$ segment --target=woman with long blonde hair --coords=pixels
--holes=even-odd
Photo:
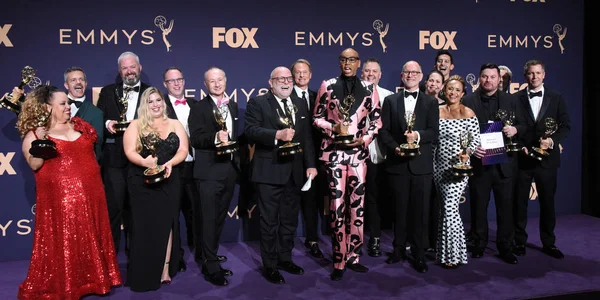
[[[129,260],[126,284],[134,291],[142,292],[156,290],[163,284],[168,284],[179,269],[178,264],[180,256],[179,225],[178,221],[180,192],[179,171],[173,172],[173,168],[183,162],[188,153],[188,136],[182,124],[176,119],[168,119],[165,96],[156,87],[150,87],[143,92],[137,114],[139,118],[132,121],[124,134],[123,141],[124,151],[130,162],[128,174],[128,186],[132,217]],[[144,170],[164,170],[164,177],[158,182],[146,180]]]

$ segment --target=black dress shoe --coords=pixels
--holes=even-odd
[[[483,257],[484,253],[484,249],[478,248],[474,248],[471,254],[471,257],[474,258],[479,258]]]
[[[412,263],[413,267],[417,272],[421,273],[425,273],[428,271],[428,267],[424,260],[417,260]]]
[[[266,268],[264,272],[264,277],[270,282],[276,284],[281,284],[285,283],[285,279],[284,278],[277,269],[273,268]]]
[[[318,243],[314,242],[312,242],[312,245],[307,239],[304,244],[308,248],[311,255],[312,256],[316,258],[324,258],[324,256],[318,245]]]
[[[359,263],[353,263],[351,264],[346,264],[346,268],[359,273],[364,273],[368,272],[369,269],[365,266]]]
[[[222,273],[223,275],[224,276],[229,277],[233,275],[233,272],[231,270],[222,268],[220,270],[221,275]],[[203,266],[201,269],[202,274],[205,275],[209,275],[208,270]]]
[[[184,260],[182,258],[179,262],[179,271],[181,272],[185,272],[187,270],[187,266]]]
[[[222,272],[216,272],[216,273],[204,275],[205,279],[206,280],[214,285],[219,286],[226,286],[228,285],[228,281],[225,278]]]
[[[503,261],[509,264],[516,264],[518,263],[518,259],[517,258],[512,252],[509,251],[505,253],[501,253],[499,256]]]
[[[382,253],[380,249],[380,239],[378,238],[374,238],[369,241],[368,251],[368,255],[372,257],[379,257],[383,254]]]
[[[218,255],[217,254],[217,258],[220,263],[226,262],[227,261],[227,257],[226,256]]]
[[[526,249],[525,245],[516,245],[513,250],[513,253],[518,256],[525,256],[526,254]]]
[[[426,260],[431,261],[435,261],[436,259],[436,252],[433,248],[429,248],[425,250],[425,256]]]
[[[554,245],[546,247],[546,246],[543,247],[542,252],[552,257],[559,259],[563,259],[564,258],[564,254],[555,246]]]
[[[406,250],[402,250],[398,251],[395,251],[387,258],[385,262],[388,264],[393,264],[406,260]]]
[[[304,270],[300,267],[294,263],[290,261],[284,261],[286,262],[281,262],[277,264],[277,268],[291,274],[300,275],[304,274]]]
[[[331,280],[335,281],[339,281],[342,280],[343,276],[345,272],[345,269],[335,269],[335,267],[333,271],[330,275]]]

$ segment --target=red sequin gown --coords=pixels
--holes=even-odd
[[[49,138],[55,142],[59,155],[44,162],[43,166],[35,172],[36,188],[36,210],[33,249],[27,279],[19,286],[18,299],[78,299],[87,294],[104,294],[109,292],[112,286],[120,285],[122,281],[113,245],[104,190],[99,167],[94,155],[94,143],[97,137],[96,132],[90,124],[77,117],[72,119],[75,130],[83,133],[77,140],[71,141]]]

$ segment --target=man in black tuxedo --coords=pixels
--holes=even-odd
[[[118,59],[118,70],[122,81],[102,87],[97,106],[103,113],[105,130],[101,164],[102,170],[102,176],[105,188],[109,215],[116,253],[120,244],[121,228],[123,224],[126,236],[129,220],[129,209],[127,185],[127,167],[129,162],[123,150],[123,132],[115,131],[115,126],[121,119],[122,112],[127,122],[137,118],[137,109],[140,103],[139,99],[145,89],[150,86],[140,81],[140,77],[142,69],[138,56],[132,52],[123,52]],[[126,112],[120,98],[126,98],[128,103]],[[126,253],[127,251],[127,240],[126,242]]]
[[[259,196],[258,204],[260,213],[261,255],[266,279],[273,283],[280,284],[286,282],[278,269],[294,274],[303,274],[304,270],[292,261],[291,253],[294,246],[294,235],[297,228],[302,186],[306,177],[310,176],[314,178],[317,174],[311,130],[311,116],[305,103],[297,99],[289,99],[293,89],[293,76],[288,68],[280,66],[272,70],[269,82],[271,89],[268,93],[253,98],[248,102],[245,115],[245,133],[250,143],[255,143],[255,150],[252,161],[251,181],[255,183]],[[278,147],[289,141],[298,142],[304,151],[292,155],[284,156],[279,155]],[[291,119],[294,125],[292,129],[280,122],[281,117]]]
[[[181,211],[184,217],[186,227],[187,239],[187,243],[190,249],[194,249],[195,242],[194,233],[194,224],[193,201],[199,201],[199,196],[197,187],[193,176],[194,158],[194,153],[191,145],[183,164],[175,165],[175,169],[179,170],[180,174],[181,191],[180,204]],[[188,117],[190,113],[190,107],[196,100],[192,98],[188,98],[184,97],[185,89],[185,79],[180,69],[176,67],[170,67],[163,72],[163,84],[167,91],[168,98],[166,102],[167,106],[167,111],[169,118],[179,120],[182,124],[189,136]],[[184,253],[183,244],[181,244],[179,267],[180,271],[186,271],[187,267],[184,258]]]
[[[478,145],[471,160],[474,175],[469,178],[469,189],[471,214],[472,258],[481,258],[488,243],[488,221],[487,217],[490,194],[493,190],[496,209],[496,218],[497,228],[496,243],[500,258],[505,262],[511,264],[516,264],[518,261],[511,249],[511,238],[514,231],[513,222],[512,206],[514,191],[514,178],[517,166],[516,154],[507,153],[509,161],[490,165],[483,165],[482,160],[487,151]],[[500,69],[496,64],[487,63],[482,65],[480,70],[479,87],[475,92],[463,98],[463,104],[474,111],[478,119],[480,125],[495,121],[501,121],[496,115],[499,109],[519,115],[516,105],[514,96],[499,90]],[[518,116],[513,126],[503,126],[503,132],[508,138],[525,131],[521,118]]]
[[[556,221],[554,204],[557,181],[557,170],[560,166],[560,157],[559,144],[566,138],[570,131],[570,121],[565,101],[562,95],[544,86],[545,70],[544,64],[538,60],[531,60],[526,62],[524,69],[525,80],[529,83],[527,88],[517,93],[517,104],[524,120],[525,129],[524,134],[519,135],[519,140],[525,148],[525,155],[519,156],[519,166],[515,202],[515,254],[522,256],[526,254],[526,244],[528,236],[526,232],[527,218],[527,209],[529,201],[529,195],[532,179],[536,185],[540,207],[540,236],[543,247],[543,252],[550,256],[560,259],[564,258],[564,254],[555,246],[555,238],[554,230]],[[531,147],[539,147],[550,153],[540,161],[527,156],[532,151]],[[551,118],[556,122],[557,126],[549,137],[545,137],[547,118]]]
[[[318,172],[317,178],[313,178],[312,188],[302,193],[302,213],[306,230],[305,246],[313,257],[318,258],[323,258],[324,256],[318,245],[318,219],[320,208],[323,204],[325,177],[319,174],[325,174],[324,170],[323,172]],[[312,76],[312,69],[310,63],[304,59],[298,59],[292,64],[291,69],[294,80],[294,90],[290,96],[293,101],[299,100],[305,103],[309,112],[313,112],[316,96],[316,92],[309,89],[308,85]],[[312,126],[312,131],[313,145],[314,149],[319,149],[321,141],[321,132]],[[315,163],[321,170],[323,164],[318,164],[318,160],[315,155]]]
[[[83,69],[79,67],[69,67],[64,73],[64,86],[67,90],[69,100],[68,101],[71,107],[71,117],[79,117],[92,125],[95,129],[97,133],[97,140],[95,144],[95,152],[97,161],[101,161],[102,149],[104,135],[103,114],[101,110],[94,105],[91,98],[86,101],[86,97],[85,93],[87,85],[87,80],[86,75]]]
[[[217,254],[220,239],[228,209],[230,205],[239,171],[239,158],[237,153],[218,153],[217,148],[223,143],[237,139],[238,133],[238,107],[236,102],[232,101],[225,96],[226,84],[226,76],[223,70],[216,68],[211,68],[204,73],[204,83],[210,94],[200,101],[192,104],[188,121],[191,143],[195,150],[194,178],[196,178],[200,196],[194,202],[200,205],[194,207],[195,217],[200,218],[201,226],[197,226],[197,236],[201,238],[196,245],[196,256],[197,262],[202,264],[202,271],[206,280],[217,286],[229,285],[224,276],[232,276],[232,271],[221,268],[221,260]],[[224,122],[225,127],[217,122],[215,113],[218,113]]]
[[[388,153],[385,163],[385,169],[388,175],[392,195],[395,203],[394,251],[385,262],[389,264],[397,263],[406,258],[406,242],[410,243],[413,256],[412,267],[420,273],[426,273],[428,269],[424,255],[423,239],[424,217],[426,210],[425,204],[430,202],[433,179],[433,163],[432,144],[438,139],[439,131],[439,111],[437,99],[419,91],[419,84],[423,77],[421,66],[415,61],[409,61],[403,65],[401,76],[405,88],[402,92],[391,95],[386,98],[382,109],[382,127],[379,133],[381,141]],[[400,145],[406,143],[415,143],[419,145],[420,154],[415,156],[402,155]],[[412,130],[408,130],[407,122],[405,118],[406,112],[413,112],[415,116],[414,123]]]

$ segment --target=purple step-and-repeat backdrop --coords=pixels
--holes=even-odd
[[[78,65],[87,71],[89,97],[96,98],[100,88],[116,80],[118,54],[130,50],[140,55],[143,81],[162,88],[162,74],[165,67],[176,66],[183,70],[186,80],[186,94],[197,99],[204,98],[203,72],[210,67],[218,66],[227,72],[227,94],[238,102],[242,117],[248,100],[267,89],[270,72],[278,65],[290,66],[298,57],[308,59],[314,67],[310,89],[317,90],[322,80],[339,75],[337,56],[346,47],[354,47],[363,59],[375,57],[381,60],[383,75],[380,85],[394,91],[399,86],[401,66],[408,60],[418,60],[426,71],[432,68],[437,49],[448,49],[453,53],[455,64],[454,73],[469,78],[470,88],[476,88],[480,64],[490,62],[508,66],[514,73],[512,92],[523,87],[523,66],[526,60],[536,58],[546,62],[546,85],[565,94],[572,122],[571,135],[565,140],[556,201],[557,214],[579,213],[581,195],[583,19],[583,0],[518,0],[320,1],[312,0],[251,2],[247,1],[84,1],[10,0],[2,4],[0,15],[0,92],[9,92],[20,82],[20,70],[27,65],[34,67],[40,80],[62,87],[64,69]],[[26,259],[30,257],[35,210],[35,185],[33,174],[22,157],[20,138],[15,128],[16,116],[5,108],[0,110],[0,261]],[[245,217],[240,216],[237,191],[228,215],[222,241],[252,240],[258,236],[256,203],[250,203]],[[530,205],[530,215],[539,214],[539,205]],[[463,215],[468,222],[468,205],[462,205]],[[492,204],[490,208],[490,219],[495,219]],[[532,202],[537,197],[532,186]]]

